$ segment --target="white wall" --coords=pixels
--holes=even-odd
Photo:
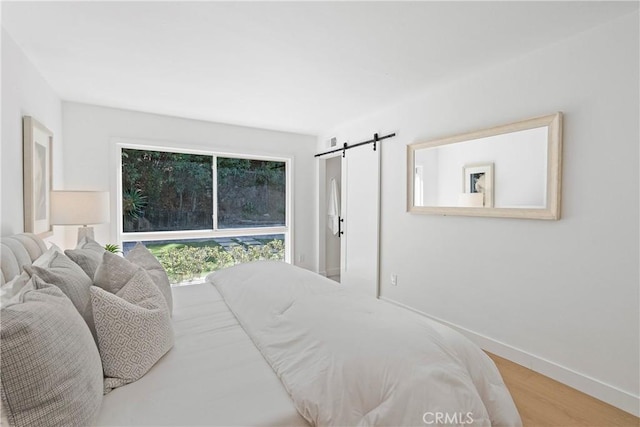
[[[504,207],[541,208],[545,207],[546,184],[547,134],[549,130],[545,127],[528,130],[482,138],[470,141],[417,150],[415,154],[415,165],[423,165],[424,177],[424,201],[430,202],[424,206],[458,206],[458,197],[461,192],[469,192],[464,186],[463,168],[468,165],[494,164],[494,207],[500,208]]]
[[[53,132],[52,163],[52,184],[54,189],[59,189],[63,184],[63,151],[61,109],[61,102],[59,98],[19,47],[2,28],[1,54],[2,60],[2,102],[1,181],[1,236],[24,232],[23,207],[23,142],[22,117],[27,115],[33,117]],[[55,227],[56,234],[48,240],[56,242],[65,231]]]
[[[637,12],[564,41],[487,69],[473,71],[466,77],[426,91],[368,117],[326,131],[319,141],[332,134],[353,142],[374,132],[398,132],[398,137],[382,142],[381,235],[381,297],[401,303],[462,328],[484,347],[583,390],[631,412],[638,413],[639,375],[639,190],[639,17]],[[561,220],[553,221],[409,215],[406,211],[406,145],[551,113],[564,111],[564,165]],[[398,274],[398,287],[389,285],[390,274]]]
[[[75,190],[111,190],[111,216],[116,219],[115,178],[118,171],[115,144],[117,138],[147,141],[152,144],[181,148],[247,154],[293,157],[294,243],[294,259],[298,265],[308,268],[315,268],[316,250],[317,245],[313,228],[317,207],[315,167],[314,159],[316,138],[310,136],[229,125],[74,103],[63,101],[63,127],[65,135],[65,173],[64,177],[66,189]],[[116,221],[112,220],[111,224],[96,227],[96,240],[115,242],[117,237]]]

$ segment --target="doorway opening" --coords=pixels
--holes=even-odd
[[[340,283],[341,251],[341,244],[339,235],[341,208],[341,192],[342,180],[341,171],[342,167],[341,162],[342,158],[338,156],[326,159],[325,168],[326,212],[327,220],[326,218],[327,226],[325,229],[325,265],[327,277]]]

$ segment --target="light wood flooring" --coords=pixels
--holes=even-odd
[[[581,426],[604,427],[640,427],[640,419],[630,414],[572,388],[517,364],[495,355],[488,353],[500,371],[517,407],[525,427],[566,427]]]

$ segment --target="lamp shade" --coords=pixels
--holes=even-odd
[[[51,206],[51,224],[58,225],[83,225],[108,223],[110,218],[109,192],[87,191],[52,191],[50,200]]]

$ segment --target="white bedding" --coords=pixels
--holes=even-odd
[[[313,425],[437,425],[449,420],[447,424],[521,426],[521,421],[514,404],[494,364],[479,348],[455,331],[423,317],[373,298],[365,297],[316,274],[280,262],[260,262],[240,265],[211,274],[207,279],[214,283],[245,330],[281,379],[300,413]]]
[[[308,425],[298,413],[280,381],[240,326],[214,287],[206,283],[198,285],[173,288],[174,308],[173,322],[175,333],[175,346],[140,380],[115,390],[105,396],[97,424],[116,426],[144,425],[155,426],[163,425],[184,426],[190,425],[209,426],[289,426]]]

